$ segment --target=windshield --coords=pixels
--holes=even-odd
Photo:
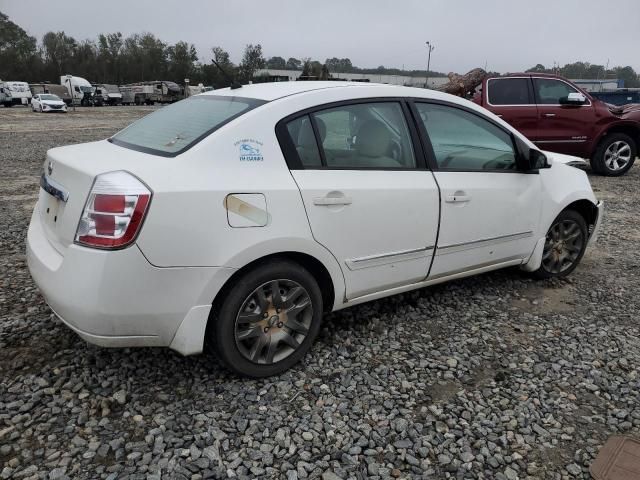
[[[94,87],[84,86],[79,86],[80,90],[84,93],[92,93],[95,89]]]
[[[43,100],[57,101],[61,101],[61,100],[58,96],[51,94],[42,94],[41,96],[40,94],[40,99]]]
[[[180,88],[176,83],[172,82],[165,82],[169,90],[177,92],[181,91],[180,90]]]
[[[175,156],[186,150],[225,124],[254,108],[265,103],[261,100],[236,97],[206,95],[191,97],[163,108],[139,120],[113,136],[110,141],[120,146],[163,156]]]

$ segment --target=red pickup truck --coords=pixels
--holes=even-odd
[[[627,172],[634,163],[640,144],[640,105],[613,106],[594,98],[571,82],[559,76],[535,73],[524,73],[484,79],[481,89],[475,94],[473,101],[489,110],[512,125],[542,149],[590,159],[592,168],[595,172],[609,176],[619,176]]]

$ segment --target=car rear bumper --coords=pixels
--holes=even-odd
[[[184,354],[199,353],[202,349],[207,319],[213,298],[236,269],[213,267],[196,267],[158,268],[149,263],[137,246],[115,251],[102,251],[71,244],[62,255],[51,245],[42,227],[36,206],[27,234],[27,260],[31,275],[54,313],[68,326],[89,342],[105,347],[168,346]]]

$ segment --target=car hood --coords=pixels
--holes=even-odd
[[[44,100],[45,101],[41,101],[42,105],[55,106],[61,106],[66,104],[62,101],[58,101]]]
[[[640,104],[628,104],[619,106],[615,105],[607,104],[609,111],[613,114],[617,116],[622,116],[623,118],[629,116],[629,114],[634,113],[637,115],[640,110]]]
[[[553,152],[543,151],[544,154],[554,162],[576,167],[586,166],[589,164],[581,158],[574,156]]]

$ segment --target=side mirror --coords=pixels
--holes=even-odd
[[[530,149],[528,157],[529,170],[537,170],[551,167],[551,163],[544,153],[536,149]]]
[[[587,100],[585,96],[581,93],[577,92],[569,93],[567,97],[563,97],[559,99],[560,105],[581,105],[585,104]]]
[[[519,170],[528,172],[551,167],[551,162],[542,151],[529,147],[524,141],[514,135],[513,139],[515,143],[517,155],[517,165]]]

